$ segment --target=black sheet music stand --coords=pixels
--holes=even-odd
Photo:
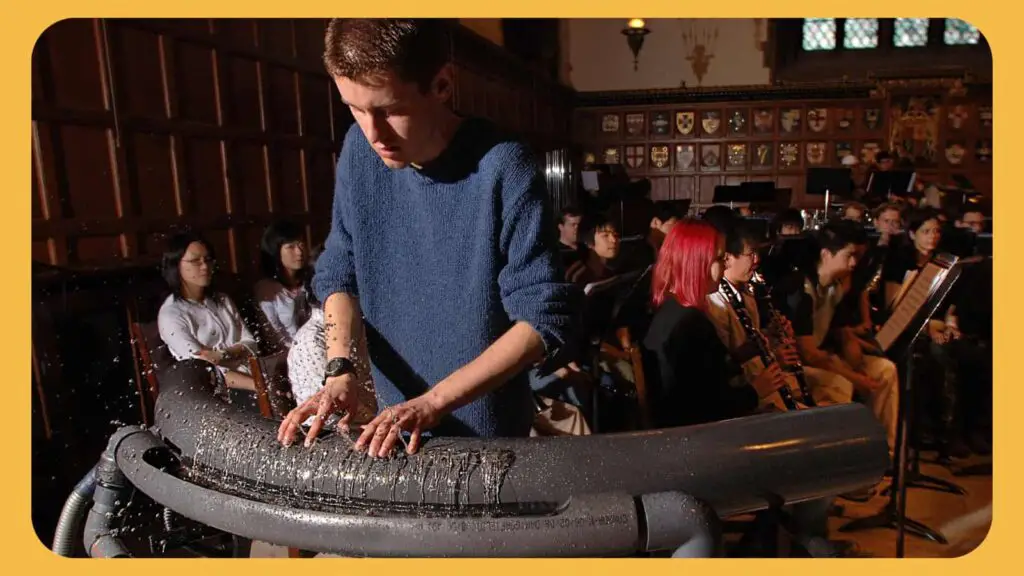
[[[918,474],[918,484],[925,478],[908,466],[908,444],[913,402],[913,349],[922,334],[927,335],[926,328],[928,323],[950,293],[964,266],[976,262],[975,258],[962,259],[946,254],[942,254],[932,259],[914,280],[895,308],[893,314],[875,337],[880,347],[889,357],[906,362],[906,373],[901,382],[892,487],[887,505],[876,515],[854,520],[839,528],[841,533],[876,528],[890,528],[898,530],[896,557],[903,557],[905,532],[943,544],[949,543],[940,533],[919,522],[906,517],[906,498],[911,474]],[[938,479],[928,478],[929,482],[945,482]]]

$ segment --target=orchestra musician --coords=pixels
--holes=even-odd
[[[868,354],[861,356],[859,365],[854,366],[836,353],[835,340],[832,330],[833,318],[844,295],[843,282],[854,270],[856,263],[857,226],[850,222],[841,220],[828,223],[810,237],[809,249],[790,271],[782,276],[772,290],[781,295],[777,300],[779,307],[792,323],[799,354],[804,365],[820,369],[828,373],[828,379],[845,387],[844,378],[856,393],[867,401],[878,419],[885,425],[890,452],[894,449],[898,411],[898,379],[895,365],[886,358]]]
[[[710,295],[718,291],[728,257],[725,238],[716,228],[707,222],[687,219],[676,224],[669,233],[659,254],[653,277],[652,298],[656,311],[643,343],[654,426],[659,428],[690,425],[752,415],[757,411],[762,400],[777,393],[785,384],[785,375],[777,362],[772,362],[748,379],[739,363],[719,337],[708,301]],[[828,513],[832,504],[831,498],[804,502],[788,507],[798,542],[814,539],[836,556],[851,553],[845,543],[828,540]],[[740,543],[744,556],[759,556],[763,550],[772,548],[771,515],[759,515]],[[808,553],[797,546],[793,555]]]
[[[652,281],[652,296],[655,312],[643,343],[646,364],[650,364],[649,375],[653,424],[657,427],[685,426],[753,414],[763,399],[776,392],[785,382],[778,363],[772,363],[748,383],[739,364],[719,338],[715,327],[708,314],[707,296],[717,290],[724,271],[725,249],[724,237],[710,224],[685,219],[671,229],[659,254]]]
[[[758,237],[755,231],[742,220],[736,220],[726,233],[724,270],[719,289],[708,296],[708,315],[715,325],[720,339],[729,351],[740,361],[749,381],[764,369],[765,364],[758,353],[754,338],[773,342],[772,352],[785,366],[799,369],[806,381],[803,390],[793,373],[787,375],[787,386],[803,405],[826,405],[851,402],[852,390],[848,383],[840,382],[838,392],[827,387],[838,379],[830,378],[828,372],[812,367],[802,367],[799,355],[793,342],[787,337],[792,328],[784,316],[778,315],[779,322],[770,323],[778,337],[771,339],[765,335],[759,312],[759,307],[752,292],[750,284],[759,263]],[[779,395],[774,395],[762,401],[762,408],[767,408],[766,404],[785,410]],[[735,305],[740,302],[743,309],[737,310]],[[749,330],[745,325],[744,318],[750,323]]]

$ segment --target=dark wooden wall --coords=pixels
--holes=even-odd
[[[312,242],[323,241],[328,228],[336,153],[351,118],[321,64],[324,20],[102,20],[74,19],[58,22],[40,37],[33,55],[33,259],[55,265],[89,266],[153,260],[160,252],[163,234],[174,227],[189,226],[203,231],[218,248],[224,268],[242,275],[253,271],[258,260],[256,246],[263,227],[274,217],[285,216],[308,224]],[[468,31],[456,28],[451,41],[458,80],[453,105],[459,112],[487,117],[521,134],[536,147],[539,155],[567,144],[571,94],[547,76]]]
[[[710,203],[716,185],[753,181],[775,181],[780,188],[793,188],[793,206],[819,207],[823,200],[803,194],[808,166],[840,166],[839,150],[847,147],[860,157],[866,147],[897,149],[904,133],[892,129],[902,123],[908,97],[931,98],[923,123],[933,125],[937,135],[933,162],[916,166],[923,180],[946,183],[956,174],[966,176],[982,193],[991,194],[991,85],[967,85],[955,79],[925,79],[748,88],[595,93],[579,94],[574,116],[575,146],[583,158],[605,163],[613,151],[633,178],[650,178],[654,199],[692,199],[695,204]],[[676,113],[694,113],[693,129],[684,135],[677,125]],[[947,145],[959,142],[967,150],[958,164],[946,158]],[[825,124],[815,131],[807,115],[814,109],[827,109]],[[704,113],[718,113],[719,127],[710,135],[701,123]],[[788,132],[783,122],[784,112],[799,110],[800,124]],[[701,162],[705,149],[718,150],[720,160],[716,166],[706,166]],[[758,111],[771,113],[771,122],[763,131],[754,126]],[[763,165],[755,161],[756,150],[763,145],[770,149],[771,159]],[[781,161],[784,149],[793,146],[797,152],[795,163],[787,164]],[[956,106],[965,114],[957,129],[949,116]],[[729,150],[736,145],[744,156],[734,164],[729,163]],[[729,120],[737,113],[743,119],[742,128],[734,131]],[[606,118],[618,123],[618,129],[606,132],[602,129]],[[690,146],[695,157],[691,165],[683,164]],[[877,123],[866,120],[867,111],[877,112]],[[667,151],[667,160],[660,167],[655,161]],[[849,125],[840,125],[840,118],[849,114]],[[630,129],[629,118],[641,119]],[[989,116],[986,122],[981,113],[987,108]],[[987,149],[989,156],[978,155]]]

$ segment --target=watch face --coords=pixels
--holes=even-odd
[[[346,358],[339,357],[330,360],[326,367],[326,375],[329,377],[338,376],[347,373],[355,372],[353,371],[354,366],[350,360]]]

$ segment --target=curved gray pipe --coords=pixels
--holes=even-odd
[[[341,514],[292,508],[242,498],[195,485],[171,474],[176,465],[169,449],[152,432],[126,428],[118,432],[116,456],[118,466],[132,484],[160,504],[213,527],[251,538],[304,549],[360,556],[452,557],[465,556],[507,557],[536,556],[628,556],[640,551],[672,549],[677,557],[706,557],[718,554],[720,531],[712,508],[683,493],[645,495],[639,502],[627,494],[599,494],[575,496],[556,509],[503,517],[460,515],[397,515],[368,510],[361,514]]]
[[[276,440],[278,423],[232,407],[210,394],[211,370],[203,362],[182,362],[161,376],[161,394],[156,405],[156,422],[164,438],[175,448],[186,465],[189,480],[256,500],[272,499],[291,507],[359,511],[368,504],[415,511],[431,508],[499,507],[519,503],[562,503],[573,497],[596,494],[624,494],[636,497],[652,493],[682,491],[710,504],[721,517],[765,509],[769,500],[791,503],[831,496],[878,483],[889,463],[884,429],[865,406],[853,404],[758,416],[697,426],[630,433],[585,436],[502,439],[436,438],[426,441],[419,453],[411,457],[399,452],[387,459],[375,459],[350,450],[348,442],[334,433],[322,438],[309,450],[298,443],[285,449]]]
[[[77,537],[95,490],[97,482],[95,465],[76,485],[66,501],[59,518],[55,531],[52,548],[54,553],[60,556],[70,557],[74,552],[75,541]]]

